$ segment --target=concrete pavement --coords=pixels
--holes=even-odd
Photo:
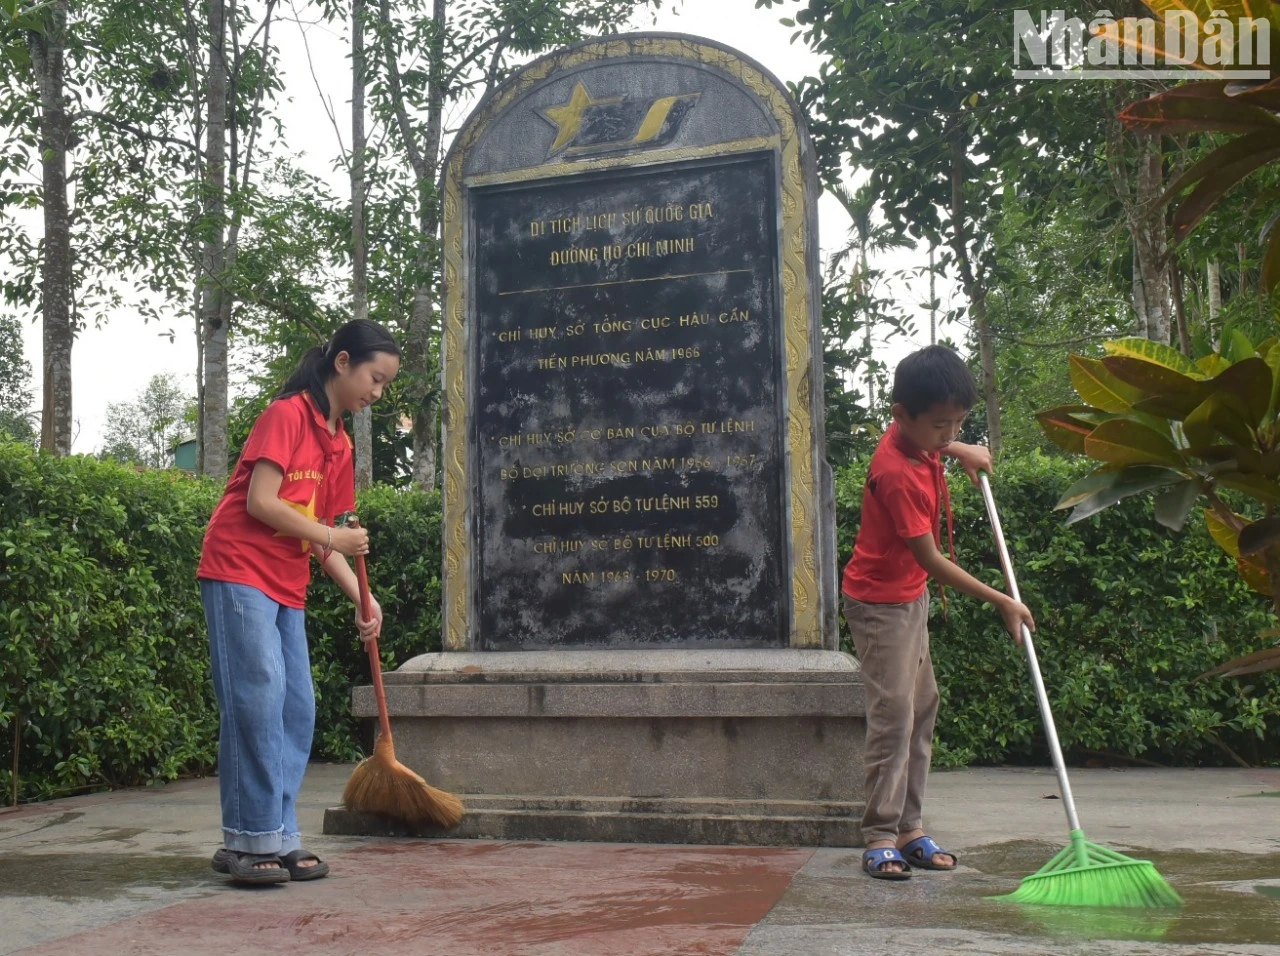
[[[218,839],[217,780],[188,781],[149,789],[79,797],[0,812],[0,954],[169,954],[309,952],[473,956],[829,956],[914,950],[942,954],[1225,954],[1280,956],[1280,770],[1078,770],[1071,777],[1088,838],[1154,862],[1189,904],[1177,912],[1086,911],[1021,907],[986,898],[1012,889],[1064,844],[1066,827],[1050,770],[972,770],[934,774],[927,809],[931,832],[962,857],[956,873],[919,873],[904,885],[872,881],[859,872],[859,851],[846,849],[707,847],[620,844],[393,840],[318,836],[323,809],[337,803],[350,766],[313,765],[304,788],[302,807],[308,846],[332,862],[333,874],[317,882],[246,890],[233,888],[207,866]]]

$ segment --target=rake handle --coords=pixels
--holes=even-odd
[[[381,671],[378,643],[376,637],[365,642],[370,662],[371,675],[378,707],[381,734],[389,740],[391,736],[389,717]],[[354,561],[358,590],[360,615],[362,620],[368,621],[371,617],[371,596],[368,581],[366,561],[363,554],[355,554]],[[350,527],[359,528],[359,519],[353,516],[347,521]]]
[[[1075,832],[1081,830],[1052,712],[1038,662],[1031,631],[1025,623],[1021,625],[1023,642],[1048,744],[1057,775],[1062,799],[1070,829]],[[993,530],[1000,561],[1009,592],[1014,600],[1021,602],[1020,592],[987,474],[979,471],[979,483],[990,522]]]

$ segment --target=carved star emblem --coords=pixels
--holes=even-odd
[[[282,499],[287,506],[314,521],[317,520],[315,507],[316,503],[316,494],[314,490],[310,501],[304,505],[299,503]],[[301,547],[301,552],[305,554],[311,550],[311,545],[306,539],[298,539]],[[289,537],[281,532],[276,532],[274,537]]]
[[[618,104],[624,100],[622,96],[593,100],[583,83],[579,82],[575,85],[569,100],[565,103],[539,111],[542,116],[558,128],[557,136],[550,149],[550,153],[558,152],[572,142],[580,131],[586,110],[593,107]]]

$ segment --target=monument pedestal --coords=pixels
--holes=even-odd
[[[462,796],[468,815],[450,837],[721,844],[859,846],[861,841],[864,706],[860,671],[854,658],[833,650],[647,650],[445,653],[417,657],[384,678],[398,758],[434,785]],[[446,835],[437,829],[415,831],[339,808],[326,811],[325,833]],[[377,714],[371,687],[360,687],[354,694],[354,713],[365,718]]]

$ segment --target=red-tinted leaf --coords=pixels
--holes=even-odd
[[[1241,577],[1251,589],[1261,594],[1271,596],[1272,591],[1269,577],[1264,566],[1247,558],[1242,557],[1237,559],[1237,569]]]
[[[1174,240],[1181,240],[1232,186],[1259,168],[1280,158],[1280,130],[1251,134],[1241,139],[1254,141],[1255,151],[1225,165],[1204,177],[1175,213],[1173,220]]]
[[[1084,454],[1084,438],[1095,428],[1095,424],[1077,417],[1078,413],[1093,413],[1097,410],[1087,406],[1060,406],[1037,413],[1036,417],[1046,435],[1058,445],[1068,451],[1080,454]]]
[[[1168,187],[1159,202],[1164,203],[1191,185],[1220,169],[1254,155],[1264,148],[1280,144],[1280,130],[1260,130],[1238,137],[1215,150],[1188,169]]]
[[[1280,668],[1280,647],[1272,647],[1224,663],[1200,675],[1195,679],[1201,679],[1214,676],[1235,677],[1272,670]]]
[[[1261,270],[1261,285],[1264,291],[1271,293],[1280,282],[1280,230],[1273,230],[1265,252]]]
[[[1269,517],[1252,522],[1240,531],[1238,538],[1238,545],[1241,555],[1250,556],[1265,550],[1280,541],[1280,517]]]
[[[1138,131],[1172,135],[1189,132],[1215,131],[1248,133],[1253,131],[1280,128],[1280,118],[1267,109],[1248,103],[1241,97],[1230,97],[1225,93],[1226,80],[1189,83],[1130,105],[1120,115],[1121,122]]]

